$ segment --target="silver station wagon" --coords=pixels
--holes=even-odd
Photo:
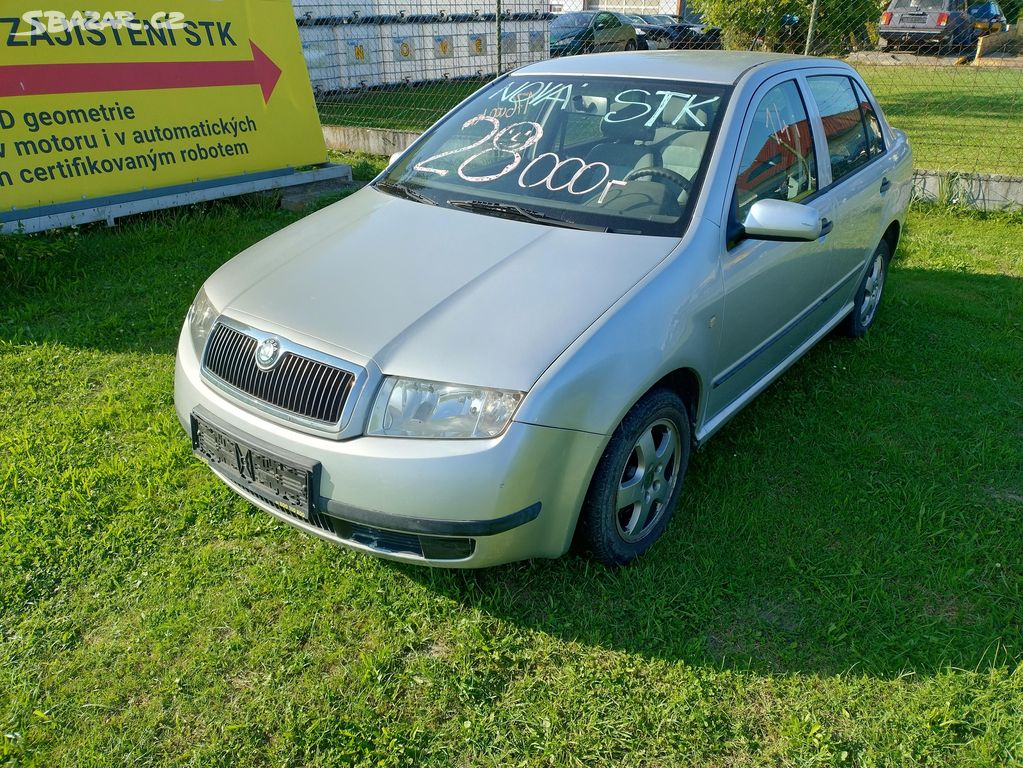
[[[647,550],[664,531],[679,500],[690,453],[833,328],[860,337],[873,325],[910,196],[911,152],[904,134],[891,128],[857,72],[839,61],[756,53],[646,52],[569,57],[532,65],[496,80],[463,102],[391,163],[371,185],[271,236],[222,266],[201,288],[184,325],[177,354],[176,408],[196,452],[235,491],[266,512],[309,533],[383,557],[438,566],[481,567],[532,557],[559,557],[575,542],[602,562],[622,566]]]

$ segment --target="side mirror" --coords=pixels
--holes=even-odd
[[[811,207],[797,203],[770,199],[763,199],[754,203],[743,222],[743,229],[746,237],[753,239],[796,242],[817,240],[831,229],[830,222],[826,223],[822,220],[816,210]]]
[[[389,159],[388,165],[392,165],[403,155],[403,151],[399,151],[392,154]]]

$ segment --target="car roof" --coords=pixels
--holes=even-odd
[[[619,52],[554,58],[523,67],[513,73],[518,76],[562,75],[623,76],[641,78],[664,78],[721,84],[735,84],[747,71],[779,62],[788,62],[792,68],[831,64],[834,60],[784,54],[743,51],[670,51]]]

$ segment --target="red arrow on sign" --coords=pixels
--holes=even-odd
[[[102,63],[11,65],[0,66],[0,97],[80,93],[255,85],[260,85],[265,103],[269,101],[281,75],[281,69],[250,39],[252,59],[242,61]]]

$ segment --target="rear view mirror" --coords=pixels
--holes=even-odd
[[[603,117],[607,114],[609,105],[609,98],[600,96],[584,96],[577,93],[570,103],[570,108],[572,112],[590,114]]]
[[[814,241],[830,230],[830,223],[825,225],[816,210],[811,207],[797,203],[770,199],[763,199],[754,203],[744,221],[743,228],[747,238],[780,241]]]

